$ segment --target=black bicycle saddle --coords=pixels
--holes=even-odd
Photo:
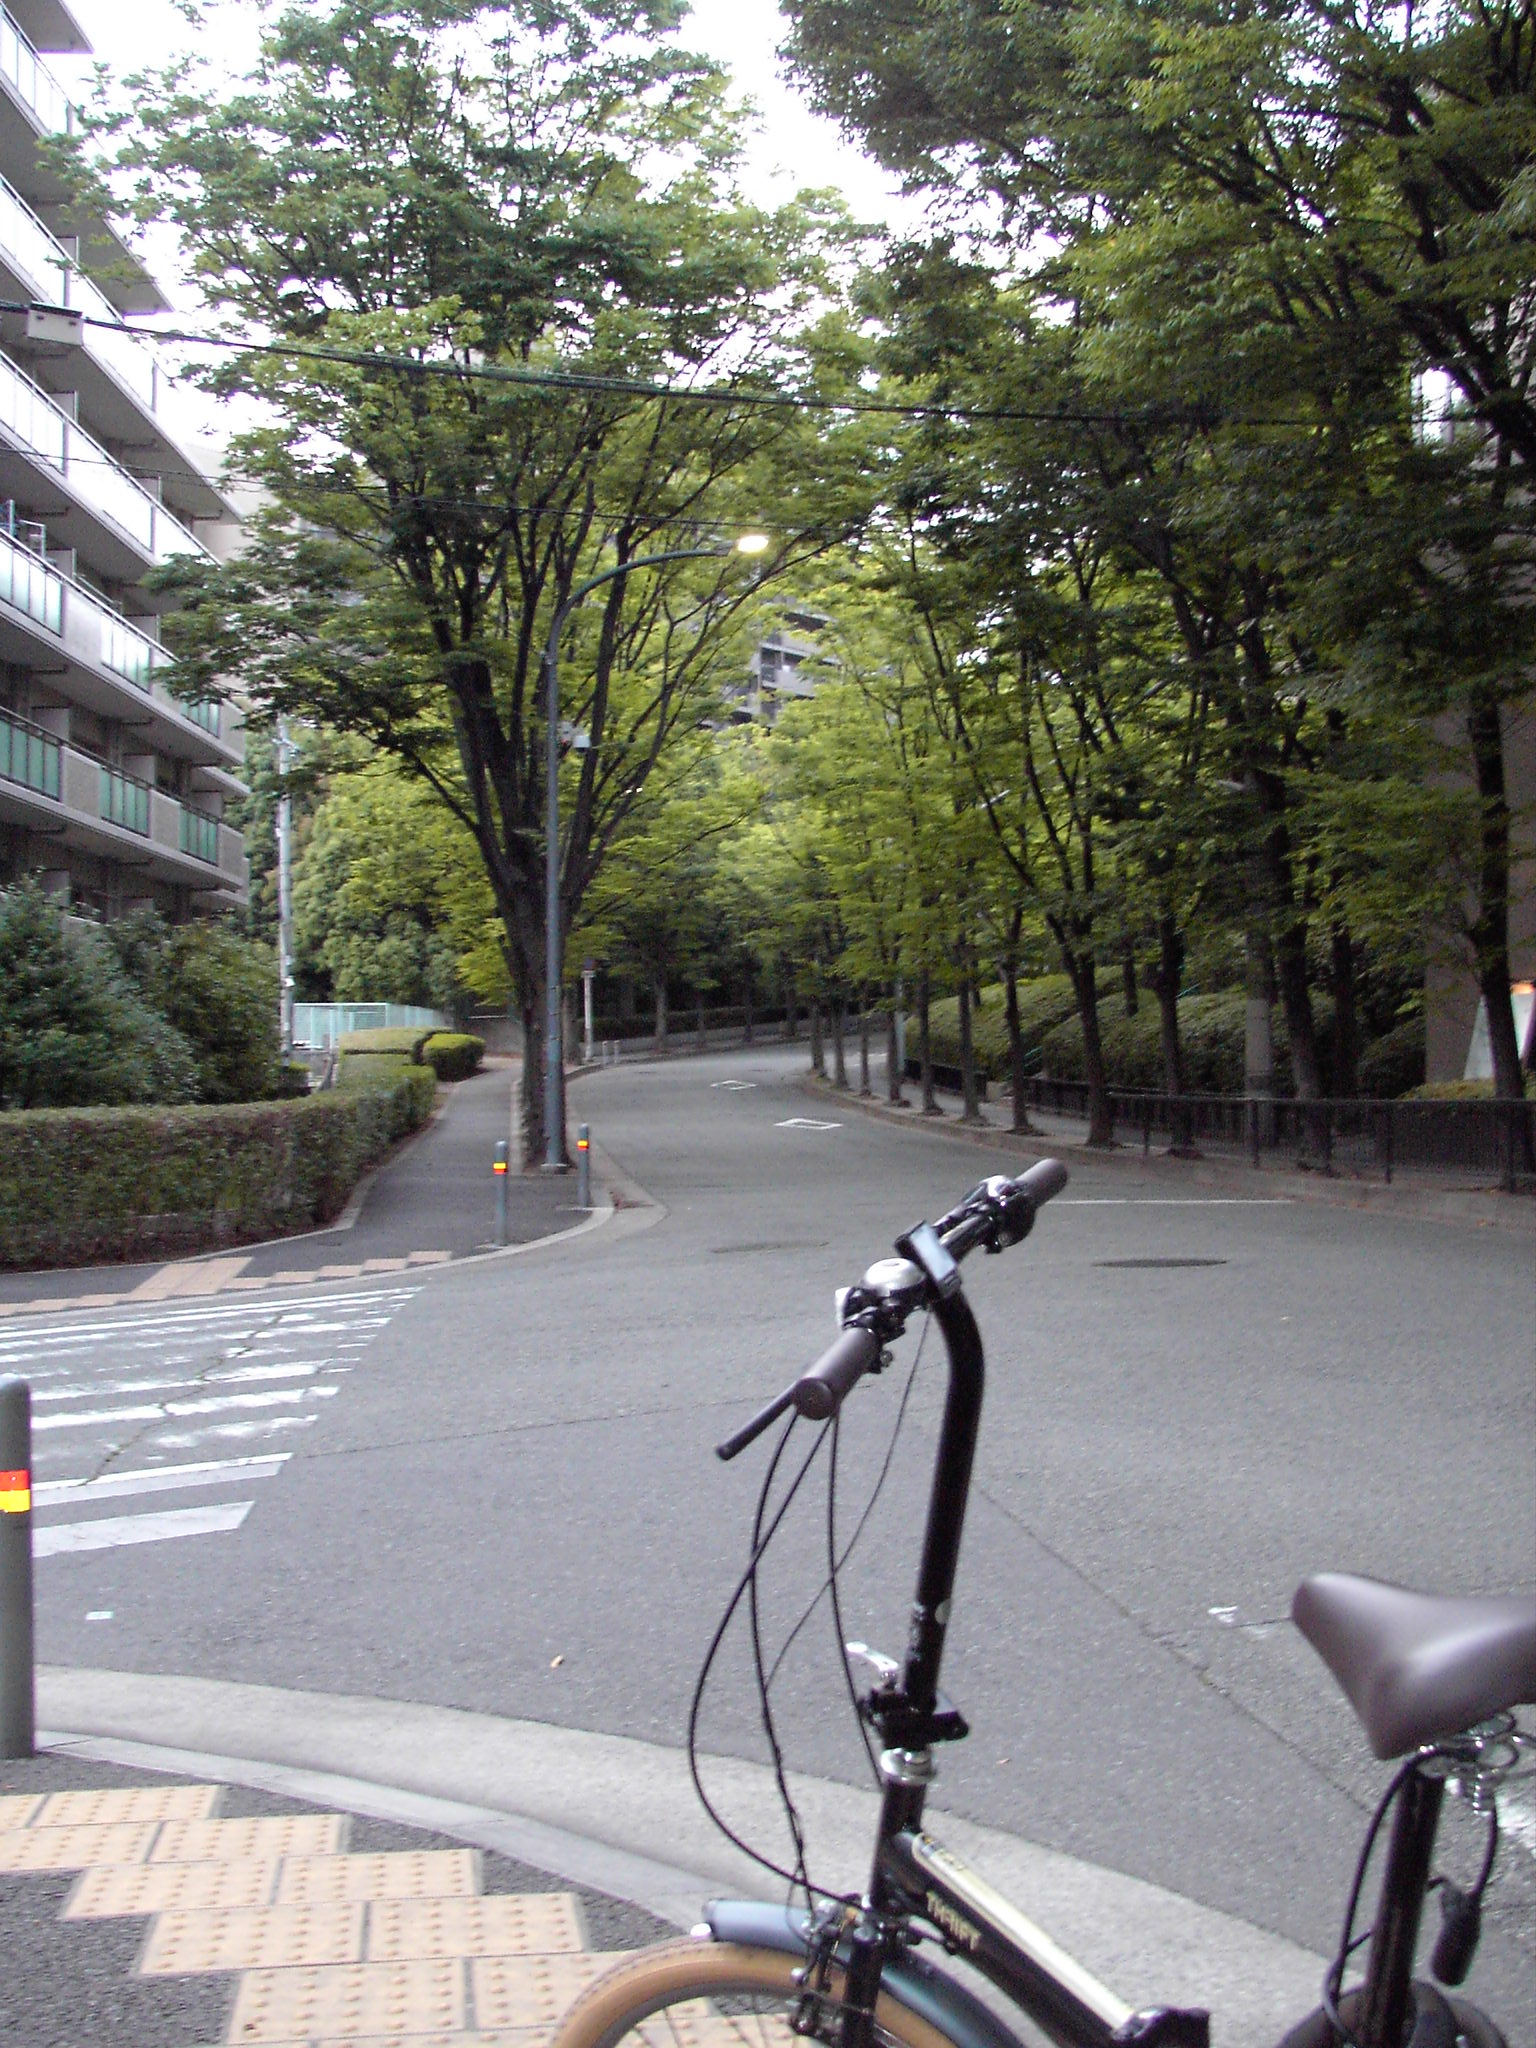
[[[1310,1576],[1297,1590],[1291,1611],[1295,1623],[1328,1666],[1360,1718],[1375,1756],[1386,1761],[1437,1738],[1454,1735],[1517,1704],[1536,1701],[1536,1595],[1446,1596],[1423,1593],[1368,1578],[1332,1573]]]

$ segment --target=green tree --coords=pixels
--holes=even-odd
[[[179,1103],[196,1099],[198,1074],[193,1052],[179,1032],[143,1000],[106,936],[89,927],[66,921],[60,908],[35,884],[23,882],[0,894],[0,1110],[150,1102]]]
[[[492,890],[526,1038],[522,1112],[526,1157],[544,1149],[538,1045],[544,983],[542,650],[556,612],[598,571],[713,542],[772,506],[778,534],[760,569],[769,576],[822,547],[858,492],[860,435],[767,403],[691,403],[685,386],[763,395],[843,389],[861,355],[829,301],[838,222],[810,201],[767,214],[742,202],[732,184],[740,141],[716,68],[677,47],[670,0],[562,0],[560,7],[421,0],[382,13],[355,0],[306,0],[269,16],[260,66],[233,96],[213,95],[185,70],[131,82],[133,111],[116,115],[118,192],[143,216],[173,220],[209,305],[276,348],[232,355],[209,382],[260,398],[280,423],[244,436],[238,458],[271,498],[249,554],[220,574],[183,562],[166,579],[185,603],[178,641],[189,691],[237,668],[262,706],[316,719],[391,755],[435,792],[473,840]],[[566,932],[659,761],[710,712],[753,582],[724,564],[687,560],[617,576],[571,617],[562,648],[560,713],[591,736],[562,781],[561,925]]]

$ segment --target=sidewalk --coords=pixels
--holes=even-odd
[[[681,1752],[639,1741],[446,1709],[145,1674],[51,1669],[38,1674],[42,1716],[77,1732],[44,1736],[38,1758],[0,1765],[0,1939],[6,1957],[6,2048],[236,2048],[542,2048],[555,2018],[606,1957],[690,1926],[707,1896],[773,1897],[773,1885],[716,1835],[698,1809]],[[936,1829],[1113,1988],[1137,2002],[1209,2003],[1218,2015],[1215,2048],[1267,2048],[1315,1999],[1322,1961],[1290,1943],[1140,1881],[935,1812]],[[794,1778],[818,1879],[855,1887],[865,1873],[877,1806],[874,1792]],[[748,1840],[772,1844],[782,1823],[768,1769],[724,1757],[708,1764],[710,1784]]]
[[[0,1316],[26,1311],[50,1312],[182,1299],[412,1272],[497,1250],[495,1185],[492,1169],[495,1145],[508,1137],[516,1063],[499,1061],[468,1080],[443,1088],[432,1122],[362,1181],[336,1224],[299,1235],[165,1263],[64,1268],[0,1275]],[[585,1219],[575,1208],[575,1177],[513,1173],[506,1175],[509,1244],[525,1244],[573,1229]]]
[[[1085,1119],[1030,1109],[1030,1133],[1013,1134],[1011,1101],[983,1100],[976,1122],[962,1121],[960,1096],[944,1089],[935,1091],[942,1116],[925,1115],[917,1083],[906,1083],[901,1107],[885,1101],[883,1071],[871,1078],[877,1093],[863,1098],[807,1071],[800,1085],[818,1100],[870,1117],[996,1149],[1002,1145],[1029,1158],[1052,1156],[1090,1161],[1097,1167],[1133,1169],[1152,1176],[1172,1194],[1183,1188],[1368,1209],[1377,1213],[1428,1220],[1451,1220],[1536,1236],[1536,1199],[1506,1194],[1455,1176],[1399,1171],[1391,1182],[1265,1166],[1256,1169],[1245,1158],[1215,1153],[1188,1159],[1171,1157],[1156,1137],[1146,1152],[1139,1141],[1121,1141],[1108,1148],[1087,1148]]]

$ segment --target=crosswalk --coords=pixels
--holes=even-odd
[[[417,1290],[406,1287],[336,1296],[156,1309],[0,1330],[0,1377],[17,1373],[33,1387],[33,1555],[39,1558],[224,1533],[238,1528],[343,1387],[360,1356]]]

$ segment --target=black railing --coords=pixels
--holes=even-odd
[[[1461,1174],[1494,1181],[1508,1191],[1536,1189],[1536,1102],[1488,1100],[1283,1100],[1111,1090],[1108,1097],[1115,1141],[1140,1141],[1147,1152],[1155,1139],[1177,1150],[1247,1155],[1256,1167],[1266,1158],[1304,1170],[1391,1181],[1396,1171]],[[1086,1118],[1090,1094],[1086,1083],[1035,1079],[1027,1084],[1030,1108]]]

